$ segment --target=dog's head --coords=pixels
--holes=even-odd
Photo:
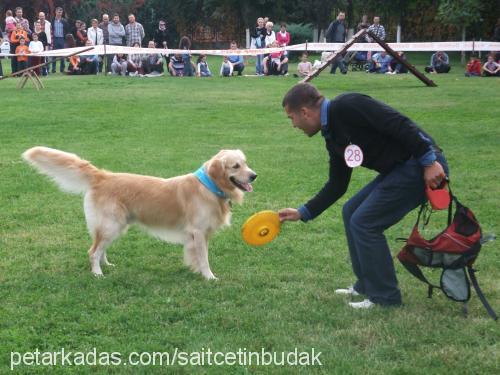
[[[221,190],[225,192],[230,199],[238,203],[242,203],[244,192],[251,192],[253,189],[251,183],[256,179],[257,175],[253,170],[248,167],[244,153],[240,150],[222,150],[204,164],[208,175],[217,185]]]

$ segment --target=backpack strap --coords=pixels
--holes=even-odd
[[[477,294],[484,306],[488,313],[495,321],[498,320],[498,317],[491,307],[481,290],[475,276],[475,271],[471,266],[467,266],[468,273],[473,286]]]
[[[441,289],[441,287],[430,283],[424,275],[419,267],[415,264],[403,261],[400,259],[401,262],[406,269],[414,276],[421,281],[427,284],[428,286],[428,298],[432,298],[433,290],[434,288]]]

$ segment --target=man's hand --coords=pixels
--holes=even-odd
[[[280,222],[289,221],[296,221],[301,219],[301,215],[299,211],[297,209],[291,208],[286,208],[278,211]]]
[[[446,178],[446,175],[443,168],[439,162],[435,161],[431,166],[424,167],[424,180],[426,185],[432,189],[434,189],[440,186],[442,181]]]

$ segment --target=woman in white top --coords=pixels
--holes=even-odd
[[[272,22],[268,21],[266,24],[266,29],[265,46],[267,47],[271,45],[275,40],[276,42],[276,36],[274,31],[273,30],[274,25]]]

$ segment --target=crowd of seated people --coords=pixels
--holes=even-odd
[[[468,77],[481,77],[479,76],[488,77],[500,77],[500,62],[495,61],[495,57],[493,54],[489,54],[486,61],[482,64],[480,59],[475,55],[471,55],[470,59],[466,67],[465,76]]]
[[[60,7],[56,8],[54,16],[50,21],[44,12],[39,12],[33,23],[33,31],[30,26],[30,21],[23,17],[23,8],[17,7],[14,12],[7,10],[5,20],[5,37],[9,42],[10,52],[19,56],[11,57],[11,71],[16,72],[27,67],[39,65],[50,59],[35,55],[42,51],[83,46],[89,47],[97,45],[125,46],[142,47],[145,36],[144,28],[135,18],[134,14],[129,14],[127,24],[121,22],[119,14],[115,14],[110,18],[108,14],[103,14],[101,22],[94,18],[88,23],[79,19],[70,24],[64,15],[64,10]],[[209,77],[213,76],[205,56],[192,56],[190,52],[191,48],[191,40],[184,35],[177,46],[184,53],[168,56],[159,52],[122,54],[101,56],[90,53],[69,58],[52,58],[52,74],[56,71],[56,59],[60,61],[60,71],[69,74],[98,74],[104,72],[113,75],[146,76],[162,76],[165,69],[171,76],[182,77],[186,76]],[[291,36],[283,22],[275,32],[273,22],[264,17],[258,17],[254,30],[250,31],[252,48],[277,48],[291,45]],[[361,61],[368,72],[392,74],[407,73],[407,68],[384,51],[376,53],[359,51],[351,56],[353,61]],[[255,56],[256,64],[255,75],[288,75],[289,57],[287,51],[280,51]],[[220,76],[243,75],[247,64],[246,58],[239,54],[236,41],[232,41],[228,47],[236,52],[223,58],[220,70]],[[470,60],[465,74],[470,77],[479,76],[499,76],[499,59],[492,53],[483,64],[476,57]],[[446,73],[450,71],[449,57],[443,50],[432,54],[430,65],[424,69],[433,74]],[[165,20],[159,20],[159,24],[147,46],[152,49],[167,48],[169,35]],[[301,59],[298,75],[302,76],[309,75],[313,70],[306,54]],[[368,18],[364,17],[357,29],[369,27]],[[49,66],[44,66],[35,73],[49,75]],[[402,60],[406,59],[404,53],[399,53]],[[0,77],[2,72],[0,59]],[[384,30],[379,24],[378,29]]]

